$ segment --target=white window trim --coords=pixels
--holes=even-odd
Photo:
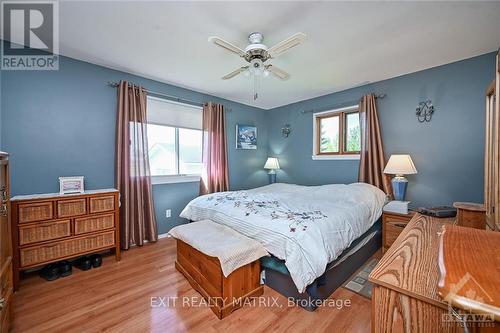
[[[169,184],[177,183],[198,182],[202,179],[200,175],[157,175],[155,176],[151,176],[151,179],[152,185]]]
[[[315,160],[358,160],[360,159],[360,155],[358,154],[346,154],[342,155],[312,155],[312,159]]]
[[[343,112],[347,112],[357,110],[359,110],[359,104],[350,106],[319,112],[313,114],[313,142],[312,159],[315,160],[360,160],[360,154],[348,154],[330,155],[316,154],[317,148],[317,142],[316,138],[317,128],[317,124],[316,117],[324,115],[335,115]]]

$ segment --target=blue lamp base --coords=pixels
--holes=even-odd
[[[276,172],[273,170],[272,170],[268,172],[269,182],[271,184],[276,183]]]
[[[397,176],[392,179],[392,187],[393,189],[394,199],[398,201],[404,201],[408,182],[406,178],[402,176]]]

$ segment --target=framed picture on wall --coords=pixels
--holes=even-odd
[[[236,124],[236,149],[240,149],[253,150],[257,149],[257,126],[246,125]]]
[[[72,177],[59,177],[60,189],[60,194],[80,193],[84,193],[84,177],[82,176],[76,176]]]

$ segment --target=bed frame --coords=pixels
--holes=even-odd
[[[358,269],[382,246],[381,218],[372,227],[355,241],[335,260],[328,265],[326,272],[307,287],[305,292],[299,293],[294,283],[289,274],[281,269],[274,268],[267,262],[261,261],[261,266],[265,272],[265,284],[289,299],[293,299],[296,304],[309,311],[314,311],[322,301],[326,299],[339,287]],[[352,249],[363,239],[376,230],[376,234],[365,244],[356,251],[344,259],[347,253]],[[276,258],[272,258],[275,262],[280,260]]]

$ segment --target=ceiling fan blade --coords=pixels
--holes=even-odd
[[[286,72],[275,66],[271,65],[267,65],[266,68],[267,70],[273,74],[273,75],[282,80],[287,80],[290,78],[290,74]]]
[[[292,48],[298,45],[304,40],[305,40],[306,36],[304,33],[299,32],[282,41],[268,49],[268,53],[271,58],[274,58],[282,54]]]
[[[209,37],[208,41],[213,43],[227,50],[237,54],[241,57],[245,57],[245,51],[231,43],[220,38],[216,36],[211,36],[213,37]]]
[[[244,66],[222,77],[223,80],[227,80],[232,78],[245,71],[250,67],[248,66]]]

